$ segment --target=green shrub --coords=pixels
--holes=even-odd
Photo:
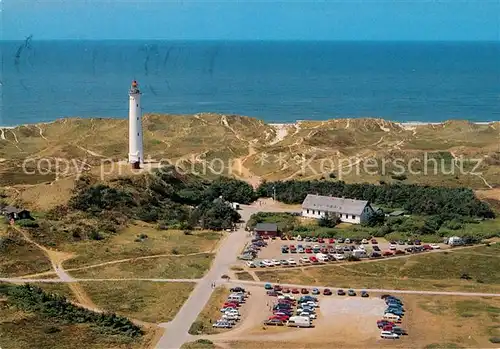
[[[192,335],[196,335],[200,334],[204,332],[205,326],[203,322],[201,321],[196,321],[192,323],[188,331],[188,333]]]
[[[38,228],[39,226],[39,225],[35,220],[27,219],[22,219],[17,221],[15,223],[21,227],[28,228]]]

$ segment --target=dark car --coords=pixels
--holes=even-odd
[[[270,296],[276,297],[280,294],[279,293],[273,290],[269,291],[267,291],[267,295]]]
[[[421,241],[419,240],[415,240],[414,243],[416,245],[421,245]]]
[[[377,252],[373,252],[370,256],[370,258],[380,258],[381,256],[381,254]]]
[[[354,290],[350,289],[348,291],[348,295],[351,296],[356,296],[356,292]]]
[[[330,289],[326,288],[325,290],[324,288],[323,295],[332,295],[332,291]]]
[[[304,288],[301,289],[301,294],[308,294],[309,293],[308,289]]]
[[[337,295],[342,296],[346,294],[344,290],[340,289],[338,290],[337,291]]]
[[[372,246],[373,251],[381,252],[380,251],[382,250],[377,246]]]
[[[366,297],[364,298],[369,297],[369,295],[367,291],[363,290],[361,292],[361,297]]]
[[[244,288],[240,287],[233,287],[235,288],[231,288],[230,291],[231,292],[241,292],[245,293],[246,292]]]

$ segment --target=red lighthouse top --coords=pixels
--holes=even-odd
[[[129,93],[132,94],[136,94],[140,93],[138,86],[138,84],[136,80],[133,80],[131,86]]]

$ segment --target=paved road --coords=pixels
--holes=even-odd
[[[412,294],[425,295],[437,295],[460,296],[466,296],[489,297],[500,297],[500,293],[479,293],[475,292],[441,291],[400,290],[382,289],[372,289],[362,288],[368,292],[385,293]],[[315,285],[306,285],[292,284],[280,283],[280,285],[289,288],[317,288],[321,290],[328,288],[334,291],[341,288],[346,289],[342,287],[330,286],[327,287]],[[244,286],[242,285],[259,286],[264,286],[267,282],[248,281],[240,280],[232,280],[228,282],[233,285],[237,285]]]
[[[163,325],[167,329],[155,347],[159,349],[178,349],[191,338],[188,332],[191,325],[196,319],[198,315],[203,309],[208,301],[213,291],[212,282],[219,282],[222,275],[228,273],[230,266],[237,261],[237,257],[243,248],[248,238],[248,234],[242,227],[240,229],[228,235],[222,243],[209,271],[197,284],[190,296],[172,321]],[[242,219],[246,221],[255,210],[253,207],[242,207],[241,215]]]
[[[163,325],[167,329],[155,347],[158,349],[178,349],[186,342],[192,339],[188,332],[190,327],[207,303],[213,291],[211,286],[212,282],[225,282],[220,279],[222,275],[227,274],[231,265],[236,264],[238,256],[241,252],[245,244],[249,239],[247,230],[246,232],[243,227],[238,230],[230,234],[222,243],[220,247],[209,272],[200,280],[188,299],[172,321]],[[249,219],[252,214],[261,211],[290,211],[270,206],[251,206],[241,205],[241,209],[240,214],[245,222]]]

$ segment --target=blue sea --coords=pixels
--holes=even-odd
[[[500,120],[500,43],[418,42],[275,42],[161,41],[38,41],[34,38],[28,42],[2,41],[0,45],[2,56],[0,125],[5,126],[48,121],[63,117],[108,117],[125,118],[128,114],[128,89],[132,80],[137,79],[142,87],[144,112],[187,114],[202,112],[230,113],[257,117],[269,122],[293,122],[297,120],[354,117],[378,117],[396,121],[438,122],[449,119],[465,119],[473,121]]]

